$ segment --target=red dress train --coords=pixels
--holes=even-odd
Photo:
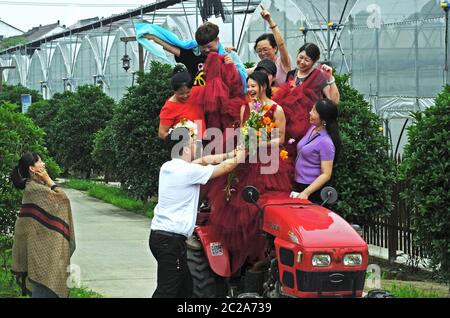
[[[255,186],[262,195],[270,191],[276,191],[287,192],[291,191],[291,185],[294,174],[292,164],[279,158],[279,152],[271,153],[268,148],[267,152],[271,157],[271,162],[267,163],[258,162],[241,164],[228,176],[218,178],[211,183],[209,191],[209,199],[211,207],[210,223],[221,236],[221,240],[231,253],[231,268],[233,273],[237,272],[246,260],[253,263],[264,258],[265,246],[265,241],[261,231],[261,218],[258,209],[252,204],[246,203],[241,196],[242,190],[249,185]],[[271,174],[261,174],[261,168],[270,166],[275,161],[279,162],[278,170]],[[274,120],[276,105],[272,105],[271,109],[264,115]],[[244,114],[244,123],[249,117],[250,111],[248,104]],[[228,193],[225,189],[230,180],[232,181]]]

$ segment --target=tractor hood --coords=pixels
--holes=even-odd
[[[319,205],[312,205],[310,201],[306,200],[289,198],[285,193],[281,199],[280,196],[262,198],[264,203],[262,207],[264,220],[263,227],[264,231],[284,240],[298,244],[306,248],[328,248],[361,247],[367,246],[365,242],[357,232],[345,220],[335,213]]]

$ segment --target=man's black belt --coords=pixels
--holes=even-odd
[[[186,239],[188,238],[184,235],[161,230],[152,230],[153,233],[162,235],[167,236],[181,238]]]

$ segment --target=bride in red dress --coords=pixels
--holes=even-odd
[[[265,246],[265,240],[261,233],[261,220],[258,209],[253,205],[246,203],[241,197],[242,190],[249,185],[255,186],[262,195],[268,191],[290,192],[294,173],[292,161],[280,159],[280,152],[284,144],[286,119],[282,107],[271,100],[271,91],[267,74],[260,72],[255,72],[248,77],[248,94],[252,102],[241,106],[240,115],[241,128],[243,127],[252,112],[257,111],[257,107],[264,107],[264,116],[270,120],[279,131],[278,135],[268,141],[259,142],[257,160],[251,160],[239,166],[232,174],[215,180],[211,185],[209,191],[209,200],[211,208],[210,224],[216,228],[216,233],[219,233],[221,241],[231,254],[231,267],[232,273],[236,273],[246,261],[252,264],[264,258]]]

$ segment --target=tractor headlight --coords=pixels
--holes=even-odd
[[[318,267],[322,267],[329,266],[331,262],[331,256],[327,254],[317,254],[312,256],[312,265]]]
[[[361,254],[357,253],[352,253],[350,254],[346,254],[343,261],[345,266],[360,266],[362,263],[363,258]]]

